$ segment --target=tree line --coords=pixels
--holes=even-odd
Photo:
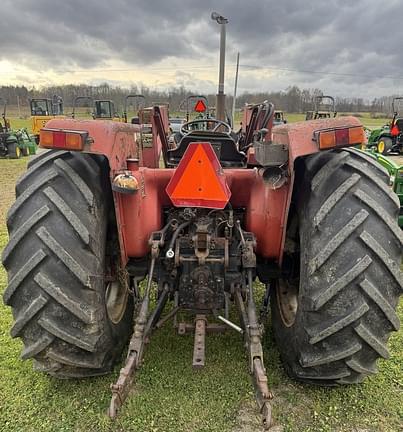
[[[173,87],[163,91],[141,86],[134,85],[129,88],[113,86],[106,83],[96,86],[71,84],[30,89],[25,86],[0,86],[0,98],[7,101],[10,106],[20,106],[22,113],[28,110],[29,100],[33,98],[50,98],[54,95],[62,96],[65,107],[71,107],[76,96],[87,96],[97,99],[107,99],[112,100],[119,111],[123,109],[125,97],[129,94],[144,94],[147,104],[160,103],[169,103],[170,111],[178,111],[181,103],[187,97],[193,93],[183,87]],[[237,97],[236,106],[239,110],[246,103],[256,103],[265,100],[273,102],[276,108],[291,113],[305,112],[314,108],[314,97],[324,95],[321,89],[301,89],[296,86],[291,86],[283,91],[255,93],[243,93]],[[368,100],[361,98],[342,98],[334,95],[336,102],[336,112],[365,112],[390,114],[393,96],[385,96]],[[207,94],[207,98],[210,106],[215,106],[215,94]],[[227,106],[232,108],[232,96],[227,96]]]

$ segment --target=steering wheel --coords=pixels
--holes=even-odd
[[[232,130],[230,125],[227,123],[223,121],[216,119],[198,119],[183,124],[180,129],[180,133],[183,135],[186,135],[193,131],[191,127],[192,126],[197,124],[204,123],[206,124],[206,129],[195,129],[198,130],[208,130],[214,132],[216,132],[219,127],[224,127],[225,129],[224,133],[229,134],[230,134]],[[216,125],[211,129],[207,129],[207,125],[208,127],[210,122]]]

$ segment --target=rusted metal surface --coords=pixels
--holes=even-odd
[[[215,323],[207,323],[205,329],[206,333],[209,334],[222,333],[226,331],[228,327]],[[177,331],[178,329],[178,334],[183,335],[194,332],[195,328],[194,324],[192,324],[185,322],[180,322],[180,323],[176,325]]]
[[[124,368],[121,369],[119,377],[116,383],[111,385],[112,395],[111,401],[108,410],[107,415],[113,419],[117,416],[119,411],[127,397],[132,386],[134,378],[134,373],[136,369],[138,364],[137,358],[137,353],[132,352],[127,359]]]
[[[206,324],[206,319],[205,315],[196,315],[195,323],[194,346],[193,359],[192,364],[193,368],[198,369],[204,367],[205,363],[205,346]]]
[[[274,190],[265,184],[264,180],[257,170],[233,169],[225,169],[224,173],[226,181],[231,192],[231,198],[230,202],[233,207],[244,207],[246,212],[245,227],[248,231],[254,232],[257,238],[257,253],[263,256],[274,258],[279,258],[281,254],[281,241],[284,228],[284,214],[288,197],[289,183],[278,189]],[[174,172],[174,169],[152,169],[140,167],[133,175],[137,178],[140,188],[140,193],[130,196],[124,196],[120,197],[121,207],[122,235],[124,239],[124,243],[127,256],[138,257],[146,255],[149,250],[148,240],[151,233],[162,228],[161,208],[171,205],[169,198],[164,191]],[[142,187],[145,192],[141,193]],[[262,199],[263,195],[267,199]]]
[[[156,328],[160,328],[170,319],[175,316],[180,309],[178,306],[176,306],[165,316],[157,322],[155,326]]]
[[[146,168],[139,145],[140,139],[140,126],[106,121],[80,121],[69,119],[53,119],[47,125],[48,127],[87,131],[93,142],[86,151],[105,155],[109,161],[112,177],[121,170],[127,170],[127,159],[138,158],[140,167],[135,174],[139,184],[139,191],[133,196],[124,196],[114,192],[115,207],[119,231],[122,260],[125,264],[129,257],[143,257],[149,252],[148,238],[152,232],[162,228],[161,207],[172,205],[165,190],[175,170],[156,168],[163,145],[160,137],[165,131],[165,113],[162,109],[158,117],[158,133],[154,133],[153,157],[147,163],[155,168]],[[285,228],[292,192],[294,175],[293,171],[294,161],[297,157],[317,152],[319,147],[312,139],[314,131],[322,128],[357,126],[361,124],[355,117],[342,117],[332,119],[320,120],[276,126],[268,136],[272,136],[273,142],[286,145],[289,150],[288,179],[280,189],[270,190],[256,169],[224,169],[226,182],[231,192],[231,206],[246,208],[246,229],[255,233],[257,240],[257,253],[264,257],[274,259],[281,263],[285,234]],[[251,120],[246,114],[245,121]]]
[[[290,124],[280,125],[273,128],[272,133],[272,139],[274,143],[287,145],[290,153],[290,169],[292,169],[294,160],[299,157],[318,152],[318,148],[317,144],[313,139],[314,132],[320,130],[334,128],[345,128],[357,126],[362,126],[362,124],[357,118],[350,116],[334,118],[300,122]]]
[[[255,236],[242,228],[238,214],[232,210],[208,212],[198,209],[193,211],[182,209],[173,212],[163,228],[150,235],[151,261],[145,293],[135,323],[133,335],[130,342],[126,364],[121,370],[118,380],[112,387],[112,399],[108,414],[114,419],[128,395],[134,380],[135,371],[141,366],[145,345],[154,328],[160,327],[172,317],[176,318],[181,309],[188,314],[194,314],[194,323],[180,322],[177,327],[180,334],[194,332],[194,344],[192,366],[197,369],[204,367],[206,360],[206,334],[210,332],[221,332],[230,327],[243,334],[249,360],[249,367],[255,391],[256,399],[264,427],[268,428],[271,424],[271,394],[263,361],[262,336],[262,328],[258,321],[253,292],[253,273],[256,269]],[[150,293],[154,270],[157,265],[160,288],[156,308],[149,314]],[[228,294],[232,294],[239,311],[241,327],[228,320]],[[232,273],[241,267],[241,273],[235,275],[234,281],[241,281],[226,286],[221,283],[228,265]],[[172,287],[167,278],[173,269],[184,265],[179,283]],[[163,310],[170,293],[174,293],[174,307],[164,318],[160,319]],[[212,259],[214,253],[238,257],[235,265],[225,260],[218,261]],[[226,326],[214,322],[208,323],[207,316],[223,320]],[[216,309],[224,310],[227,318],[218,315]],[[183,257],[194,255],[194,259],[184,263]],[[166,254],[170,250],[175,251],[173,256]],[[189,278],[192,279],[190,292],[188,284]],[[213,267],[215,280],[211,279]],[[223,251],[231,245],[230,251]],[[179,225],[178,220],[186,220]],[[227,294],[223,296],[224,289]],[[221,226],[221,230],[216,229]]]
[[[140,158],[140,164],[143,164],[141,152],[139,152],[140,126],[136,125],[105,120],[89,120],[59,119],[56,118],[49,121],[46,126],[50,128],[84,131],[88,132],[91,142],[85,150],[90,153],[101,154],[107,157],[113,174],[117,171],[127,169],[126,160],[132,158]]]
[[[246,306],[239,289],[235,294],[235,300],[240,314],[240,318],[244,334],[245,343],[248,351],[250,372],[252,376],[256,399],[262,419],[262,423],[265,429],[269,429],[272,424],[271,409],[270,399],[274,398],[268,387],[268,381],[263,360],[263,351],[261,342],[262,332],[261,328],[257,320],[257,314],[255,305],[253,299],[253,295],[251,298],[249,291],[248,302]]]
[[[150,327],[148,315],[150,299],[150,294],[155,263],[155,257],[152,257],[149,271],[147,284],[143,299],[136,319],[133,333],[129,345],[128,353],[125,365],[121,370],[117,382],[111,385],[112,396],[109,408],[107,413],[109,417],[115,419],[118,413],[129,393],[133,383],[135,370],[139,368],[141,364],[146,340],[146,328]]]

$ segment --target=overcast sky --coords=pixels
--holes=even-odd
[[[283,90],[294,84],[302,88],[321,88],[324,92],[337,96],[355,96],[367,99],[383,95],[403,93],[403,4],[402,0],[247,0],[49,0],[1,0],[0,23],[0,84],[24,84],[30,87],[61,83],[81,83],[94,84],[105,82],[127,86],[142,83],[150,87],[167,88],[180,85],[205,93],[215,92],[218,70],[219,25],[211,20],[210,13],[215,10],[228,18],[227,43],[226,93],[232,93],[233,89],[236,55],[239,50],[241,66],[238,92]]]

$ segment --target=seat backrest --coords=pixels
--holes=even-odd
[[[397,119],[396,119],[395,123],[398,127],[400,131],[403,131],[403,118],[399,118]]]
[[[167,151],[167,162],[169,166],[177,166],[182,158],[190,143],[197,142],[209,142],[213,148],[220,162],[222,167],[245,167],[247,159],[245,153],[238,151],[234,138],[222,132],[200,131],[193,131],[183,137],[180,141],[178,146],[174,149]]]

